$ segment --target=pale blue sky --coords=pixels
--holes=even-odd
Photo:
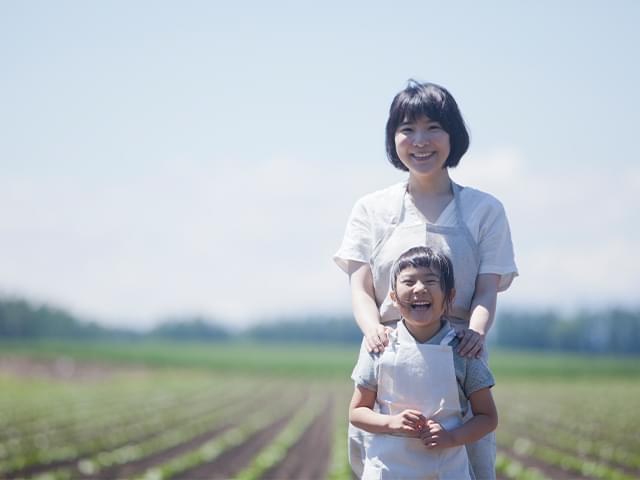
[[[640,224],[636,196],[640,188],[640,168],[635,143],[640,105],[638,58],[640,3],[635,1],[447,2],[244,2],[4,1],[0,1],[0,258],[0,292],[51,302],[106,323],[146,326],[165,315],[197,311],[241,325],[278,314],[349,312],[348,281],[329,259],[339,244],[352,203],[360,195],[403,178],[384,159],[383,130],[390,99],[411,77],[444,85],[455,95],[472,133],[472,147],[453,174],[456,181],[489,191],[502,200],[510,218],[521,276],[499,300],[501,307],[583,308],[613,304],[638,305]]]

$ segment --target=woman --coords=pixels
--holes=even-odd
[[[388,158],[395,167],[409,173],[407,181],[366,195],[357,201],[350,216],[342,244],[333,259],[350,277],[353,313],[364,335],[363,348],[373,352],[382,352],[388,341],[385,327],[393,328],[400,315],[389,297],[389,277],[392,264],[401,253],[414,246],[422,245],[441,250],[452,259],[456,281],[455,288],[457,293],[450,315],[450,321],[461,339],[458,351],[463,356],[487,358],[485,339],[495,315],[497,293],[507,289],[517,274],[508,222],[502,204],[489,194],[455,184],[449,176],[449,169],[457,165],[469,146],[469,136],[456,102],[447,90],[435,84],[410,81],[407,87],[396,95],[392,103],[386,127],[386,149]],[[495,434],[490,434],[467,448],[476,478],[495,478]],[[350,461],[356,473],[361,473],[366,437],[365,433],[350,428]]]

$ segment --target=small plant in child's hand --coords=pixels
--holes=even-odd
[[[429,419],[420,435],[421,440],[428,449],[432,449],[449,448],[455,446],[453,435],[448,431],[439,423]]]

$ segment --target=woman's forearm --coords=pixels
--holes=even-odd
[[[380,324],[380,314],[375,299],[373,277],[369,265],[365,264],[356,264],[353,270],[350,274],[350,279],[352,306],[353,313],[357,324],[365,335],[370,331],[376,329]]]
[[[469,328],[485,336],[488,332],[493,323],[496,309],[498,284],[500,276],[493,274],[483,274],[478,276],[476,283],[476,287],[471,306]]]

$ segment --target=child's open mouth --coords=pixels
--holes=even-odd
[[[430,308],[431,307],[431,303],[429,302],[414,302],[416,303],[411,303],[411,308],[415,310],[425,310]]]

